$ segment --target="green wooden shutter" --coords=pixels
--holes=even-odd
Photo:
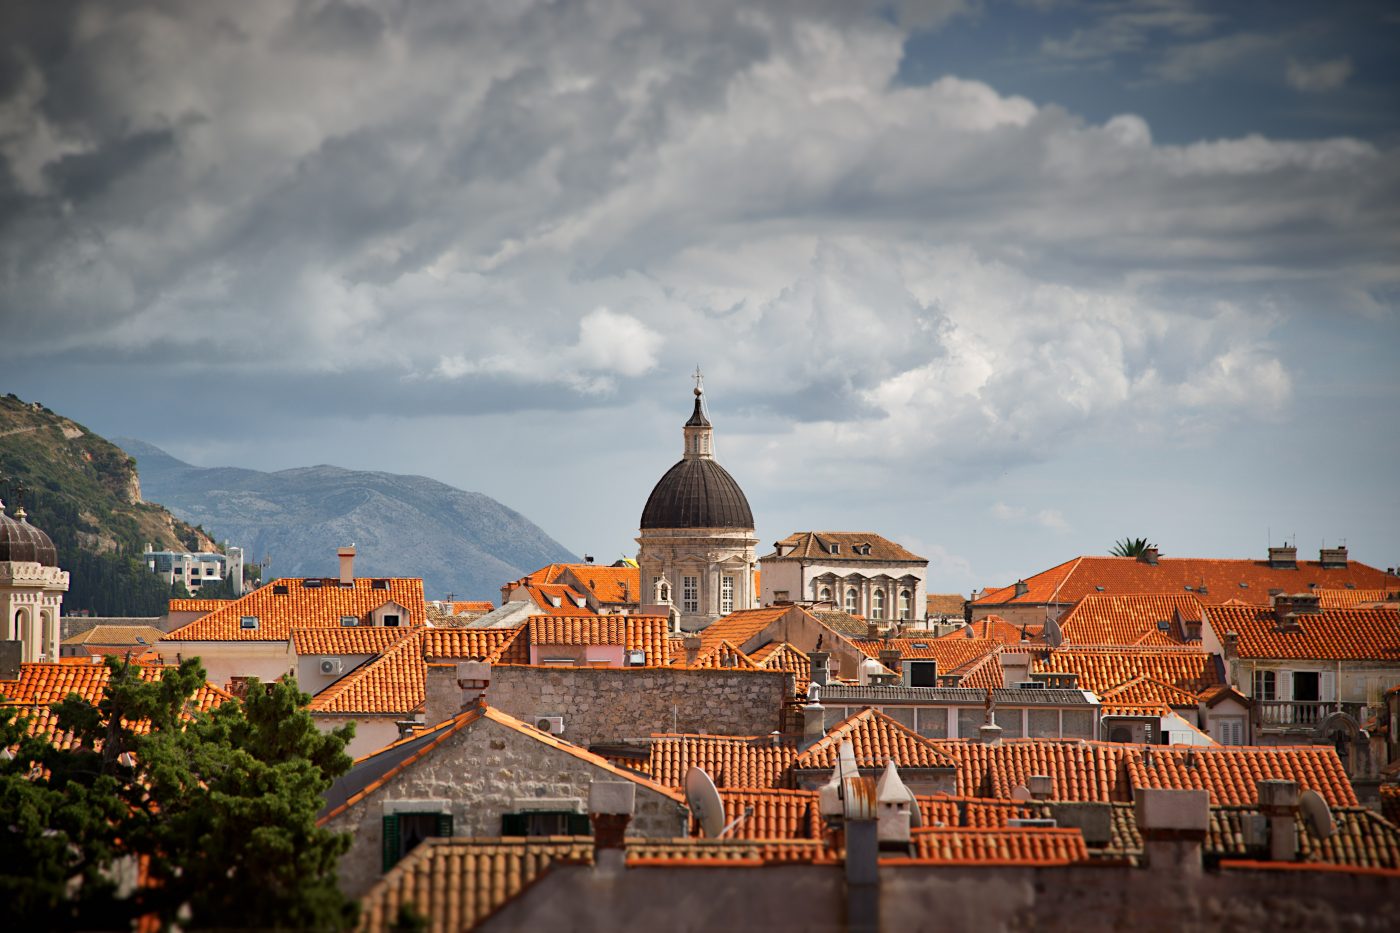
[[[568,834],[576,836],[586,836],[591,835],[591,830],[589,817],[587,813],[572,813],[568,815]]]
[[[401,838],[398,814],[385,814],[383,818],[383,838],[382,871],[387,872],[400,860]]]
[[[439,837],[448,838],[452,837],[453,833],[453,815],[449,812],[443,812],[438,815],[436,831]]]
[[[524,813],[504,813],[502,817],[502,836],[528,836],[528,816]]]

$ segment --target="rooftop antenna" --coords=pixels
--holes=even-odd
[[[688,771],[685,778],[685,794],[691,810],[695,815],[705,836],[709,838],[718,838],[728,827],[725,823],[723,803],[712,779],[703,769],[693,766]]]
[[[717,838],[721,838],[728,834],[731,830],[750,817],[754,812],[754,808],[751,804],[745,807],[743,813],[730,822],[726,824],[720,832]]]

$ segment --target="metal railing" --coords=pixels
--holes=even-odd
[[[1363,721],[1366,708],[1365,704],[1349,702],[1329,701],[1289,701],[1268,700],[1256,702],[1257,724],[1265,728],[1302,729],[1312,729],[1334,712],[1345,712],[1359,722]]]

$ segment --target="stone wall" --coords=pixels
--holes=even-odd
[[[726,735],[763,735],[783,728],[781,716],[784,702],[793,694],[793,675],[777,671],[636,668],[604,669],[501,666],[493,668],[485,700],[492,706],[531,724],[540,716],[563,716],[563,738],[581,746],[672,731]]]
[[[329,830],[354,833],[353,845],[339,863],[339,882],[343,891],[354,898],[363,895],[382,874],[383,816],[387,805],[406,800],[421,802],[430,813],[440,806],[453,814],[453,835],[468,837],[500,836],[503,814],[520,810],[520,800],[547,798],[576,801],[585,810],[592,781],[617,781],[625,778],[539,739],[483,717],[472,722],[388,782],[327,822]],[[669,838],[687,834],[689,810],[678,801],[638,783],[630,837]]]

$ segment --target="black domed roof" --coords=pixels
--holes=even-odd
[[[17,520],[0,511],[0,561],[36,562],[49,567],[57,567],[58,563],[56,549],[48,535],[25,520]]]
[[[640,528],[645,529],[690,528],[734,528],[753,529],[754,525],[751,509],[743,492],[732,476],[712,459],[682,459],[666,472],[650,494],[642,514]]]

